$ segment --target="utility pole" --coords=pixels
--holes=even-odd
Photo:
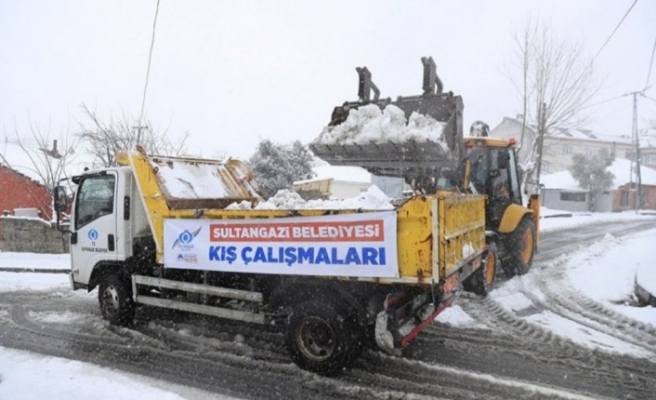
[[[137,130],[137,143],[135,144],[140,145],[141,143],[141,133],[143,129],[147,129],[149,127],[141,125],[136,125],[138,126],[133,126],[132,128]]]
[[[542,161],[543,153],[543,146],[545,133],[546,117],[546,104],[542,102],[540,110],[538,117],[538,141],[537,145],[538,159],[536,174],[536,186],[539,188]]]
[[[632,130],[632,144],[634,147],[634,156],[631,160],[630,183],[630,188],[633,189],[634,179],[635,174],[636,192],[636,197],[633,203],[633,208],[636,210],[641,209],[643,205],[642,187],[641,180],[641,167],[640,150],[638,126],[637,107],[637,95],[645,96],[644,91],[648,88],[646,88],[641,91],[636,91],[625,94],[633,96],[633,107]]]

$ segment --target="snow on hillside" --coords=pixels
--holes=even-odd
[[[445,124],[434,119],[414,112],[407,121],[404,111],[393,105],[387,105],[383,111],[374,103],[350,110],[346,121],[339,125],[325,127],[315,142],[328,145],[333,144],[362,144],[392,142],[398,143],[412,140],[418,142],[424,142],[429,141],[440,142],[444,139],[442,133]]]

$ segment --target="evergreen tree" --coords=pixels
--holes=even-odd
[[[249,160],[250,166],[254,173],[258,184],[262,190],[264,196],[268,198],[274,195],[278,190],[290,188],[294,181],[308,179],[313,176],[312,167],[312,156],[309,150],[300,141],[296,141],[289,145],[276,144],[267,139],[260,142],[255,153]]]
[[[568,169],[581,188],[590,190],[589,204],[588,206],[590,210],[594,209],[596,199],[604,192],[612,187],[615,176],[607,168],[613,163],[614,158],[607,149],[602,149],[592,156],[586,156],[582,154],[574,154],[572,157],[573,163]]]

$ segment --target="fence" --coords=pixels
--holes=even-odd
[[[29,218],[8,216],[0,217],[0,251],[11,252],[55,253],[69,253],[69,240],[68,235],[57,230],[55,225],[38,218]]]

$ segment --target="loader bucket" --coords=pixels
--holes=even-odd
[[[324,129],[320,136],[310,144],[310,149],[316,156],[333,165],[363,167],[375,175],[403,177],[420,172],[435,171],[445,167],[453,169],[464,156],[462,117],[463,105],[462,98],[450,92],[442,93],[442,83],[437,76],[432,58],[421,58],[424,66],[423,94],[415,96],[399,97],[394,102],[390,98],[380,99],[378,88],[371,81],[371,74],[367,68],[356,68],[359,75],[359,101],[347,102],[333,110],[330,123]],[[395,124],[393,134],[385,133],[378,136],[371,130],[379,125],[382,131],[391,131],[386,126],[394,125],[394,120],[399,120],[401,116],[405,117],[406,129]],[[380,121],[372,120],[362,122],[361,115],[376,115],[372,107],[378,107],[382,113]],[[374,99],[369,95],[374,90]]]

